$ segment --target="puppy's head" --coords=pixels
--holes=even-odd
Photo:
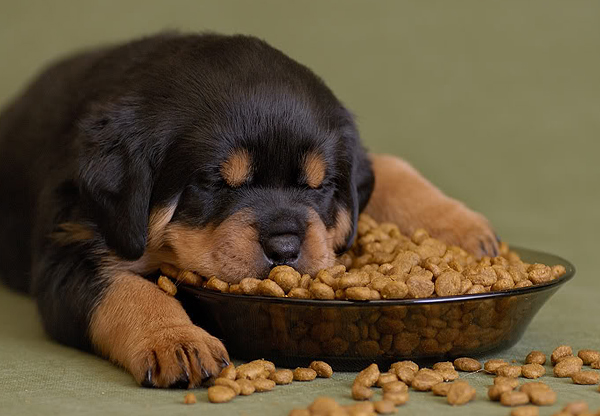
[[[94,155],[82,162],[83,193],[108,245],[125,259],[136,259],[149,250],[166,253],[177,266],[208,276],[216,275],[232,283],[247,277],[263,278],[275,265],[289,265],[310,274],[333,264],[336,255],[350,247],[355,236],[358,213],[366,204],[372,190],[373,180],[371,169],[351,116],[324,84],[306,68],[256,39],[244,37],[218,38],[220,46],[207,63],[199,63],[190,57],[169,70],[164,92],[170,105],[160,107],[151,100],[156,91],[135,90],[136,101],[129,120],[121,104],[115,106],[109,123],[103,122],[101,130],[93,131],[98,122],[88,122],[86,132],[96,139],[86,142],[84,154]],[[97,144],[109,142],[111,133],[116,136],[131,135],[131,142],[117,141],[111,150],[98,151]],[[198,83],[185,85],[168,79],[173,77],[195,78]],[[130,133],[124,124],[134,127],[138,133]]]

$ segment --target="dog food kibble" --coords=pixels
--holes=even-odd
[[[512,386],[507,383],[503,383],[499,384],[495,384],[489,387],[488,390],[488,396],[490,400],[495,401],[499,401],[502,394],[514,390]]]
[[[594,362],[590,365],[592,369],[600,369],[600,360],[595,362]]]
[[[476,390],[467,383],[463,382],[461,383],[453,383],[449,390],[447,394],[447,402],[451,405],[462,405],[467,403],[475,398],[476,394]]]
[[[546,356],[543,352],[539,351],[532,351],[527,355],[526,360],[525,359],[526,364],[535,364],[544,365],[546,362]]]
[[[228,387],[235,392],[236,396],[240,394],[241,389],[238,383],[235,381],[225,378],[218,378],[214,381],[214,385],[219,386],[224,386]]]
[[[590,365],[595,362],[600,362],[600,351],[594,350],[586,349],[584,350],[580,350],[578,353],[578,357],[582,359],[584,365]]]
[[[301,367],[297,368],[293,371],[293,379],[296,381],[310,381],[314,380],[317,376],[317,375],[316,371],[310,368],[299,368]]]
[[[437,396],[441,396],[443,397],[447,396],[449,390],[452,385],[452,383],[443,382],[435,385],[431,388],[432,393]]]
[[[294,375],[292,371],[288,369],[284,369],[280,370],[277,370],[271,373],[269,377],[269,379],[274,381],[277,385],[284,385],[292,383],[293,379],[294,379]]]
[[[575,384],[586,385],[592,385],[600,383],[600,373],[593,371],[579,371],[570,376]]]
[[[480,370],[482,367],[480,362],[474,359],[470,358],[459,358],[454,361],[454,365],[457,370],[465,372],[474,372]]]
[[[160,289],[161,289],[166,293],[171,296],[175,296],[177,292],[177,288],[176,286],[168,277],[164,276],[160,276],[158,279],[157,283]]]
[[[219,378],[223,378],[232,380],[236,380],[237,376],[237,371],[234,365],[233,364],[229,364],[229,365],[222,369],[219,375]]]
[[[359,384],[368,387],[372,387],[377,381],[379,379],[380,373],[379,367],[375,364],[371,364],[371,365],[361,371],[356,377],[353,384]]]
[[[184,400],[184,404],[195,404],[197,401],[196,397],[193,393],[189,393],[185,395]]]
[[[561,358],[559,362],[555,366],[553,371],[555,376],[561,378],[568,377],[572,377],[576,373],[580,371],[583,365],[583,361],[578,357],[571,356],[567,356]]]
[[[551,405],[556,402],[557,396],[555,392],[549,388],[545,389],[541,388],[536,388],[529,391],[528,395],[531,403],[540,406]]]
[[[240,379],[235,382],[239,385],[240,389],[240,395],[246,396],[254,393],[256,389],[252,381],[247,379]]]
[[[574,415],[578,415],[589,410],[589,407],[587,403],[582,401],[578,401],[580,402],[573,402],[569,403],[564,407],[562,411],[569,414]]]
[[[376,412],[379,414],[389,414],[394,413],[396,412],[396,408],[394,402],[387,400],[383,399],[374,403],[374,407]]]
[[[264,392],[272,390],[275,386],[277,384],[272,380],[267,379],[263,378],[260,378],[252,380],[252,383],[255,389],[255,392]]]
[[[382,387],[386,384],[392,382],[398,381],[398,379],[395,373],[381,373],[376,383],[377,388],[378,387]]]
[[[319,415],[328,415],[342,407],[332,398],[328,397],[318,397],[309,405],[307,409],[311,411],[311,413]]]
[[[503,393],[500,397],[500,401],[502,405],[507,406],[519,406],[524,405],[529,403],[529,397],[526,393],[522,392],[512,391]]]
[[[397,226],[390,223],[378,223],[365,214],[361,214],[358,223],[358,233],[355,243],[349,251],[338,258],[340,264],[318,271],[314,276],[302,275],[290,266],[278,266],[272,269],[266,280],[247,278],[232,286],[214,277],[203,283],[205,287],[214,290],[239,294],[329,300],[335,299],[365,301],[383,299],[423,298],[481,293],[498,290],[506,290],[545,283],[561,276],[567,272],[562,265],[551,266],[525,263],[504,244],[500,256],[494,258],[484,257],[479,261],[458,246],[450,246],[429,236],[425,230],[417,230],[410,238],[401,234]],[[199,277],[189,270],[186,278],[171,265],[164,265],[163,273],[171,278],[188,282],[198,281]]]
[[[414,389],[418,391],[430,391],[434,385],[444,381],[442,376],[438,373],[430,369],[426,368],[419,370],[412,381],[411,386]]]
[[[494,374],[496,374],[496,370],[500,367],[508,364],[505,360],[499,359],[493,359],[486,361],[484,364],[484,370],[489,373]]]
[[[453,381],[459,378],[459,375],[454,366],[452,362],[439,362],[433,365],[432,369],[437,372],[443,377],[444,381]]]
[[[511,365],[505,365],[496,369],[496,374],[499,376],[517,378],[515,377],[520,377],[522,373],[522,368],[521,366]]]
[[[356,400],[366,400],[370,399],[373,395],[373,392],[370,387],[368,387],[360,383],[355,382],[352,387],[351,394],[353,399]]]
[[[532,363],[530,364],[526,364],[521,367],[521,370],[522,376],[531,379],[535,379],[540,377],[543,376],[546,372],[545,368],[541,365],[536,363]]]
[[[225,386],[219,385],[214,385],[216,386],[209,387],[207,392],[209,401],[213,403],[223,403],[228,402],[234,398],[237,394],[230,388]]]
[[[521,406],[511,410],[510,416],[539,416],[539,411],[537,407],[533,406]]]
[[[255,362],[251,362],[249,363],[243,364],[237,367],[236,371],[237,373],[237,379],[244,379],[255,380],[253,379],[268,377],[269,373],[262,364]]]
[[[390,392],[407,392],[408,388],[407,384],[401,381],[394,381],[385,384],[382,386],[382,390],[384,394]]]
[[[519,384],[519,380],[516,378],[510,377],[498,376],[493,379],[495,385],[503,384],[507,384],[513,389],[517,388]]]
[[[318,377],[324,378],[328,378],[332,377],[333,373],[333,371],[332,367],[328,364],[322,361],[314,361],[308,366],[316,372]]]
[[[556,365],[560,359],[566,357],[573,356],[572,348],[569,346],[564,345],[557,347],[552,353],[551,357],[551,361],[552,365]]]
[[[395,404],[394,405],[398,406],[403,405],[407,403],[409,399],[409,395],[408,392],[388,392],[383,394],[383,400],[386,400],[390,401]]]

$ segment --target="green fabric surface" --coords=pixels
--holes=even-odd
[[[543,307],[518,345],[493,357],[521,360],[533,348],[549,353],[560,344],[570,344],[575,349],[600,347],[600,273],[598,267],[600,224],[600,2],[588,1],[461,1],[455,2],[347,1],[121,1],[85,2],[69,0],[3,3],[0,18],[0,105],[9,101],[44,64],[62,54],[86,46],[125,39],[163,29],[212,30],[227,33],[241,32],[258,35],[315,70],[356,114],[364,141],[371,150],[398,154],[408,159],[440,188],[488,216],[503,239],[514,244],[558,254],[574,262],[578,274]],[[184,391],[139,389],[128,374],[99,358],[56,344],[44,335],[33,301],[0,285],[0,415],[97,415],[130,414],[286,415],[291,408],[308,405],[317,395],[330,395],[348,404],[352,373],[338,373],[331,379],[277,387],[273,392],[238,398],[226,405],[207,404],[206,390],[197,389],[199,404],[183,406]],[[450,408],[443,400],[424,393],[411,393],[410,401],[398,414],[508,415],[508,409],[487,400],[485,387],[492,377],[482,374],[463,375],[477,387],[478,399],[462,408]],[[600,407],[598,386],[574,386],[569,379],[543,378],[558,391],[558,404],[540,410],[548,416],[570,400],[585,400],[594,408]]]

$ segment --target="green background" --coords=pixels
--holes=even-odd
[[[70,51],[167,29],[255,34],[319,73],[357,117],[364,142],[371,150],[404,156],[443,190],[488,216],[503,239],[512,243],[558,254],[574,262],[579,273],[542,309],[518,346],[494,356],[520,360],[533,348],[549,352],[559,344],[600,349],[600,275],[598,271],[600,183],[600,2],[570,1],[236,1],[2,1],[0,9],[0,104],[6,104],[47,62]],[[274,392],[238,399],[227,405],[207,405],[205,390],[198,390],[199,405],[183,406],[181,391],[149,390],[136,387],[130,376],[103,360],[53,343],[44,336],[32,301],[0,286],[0,414],[75,414],[79,415],[142,414],[286,415],[292,407],[308,405],[318,394],[332,395],[347,403],[352,374],[336,374],[333,379],[276,388]],[[486,400],[484,387],[491,377],[479,374],[467,376],[478,388],[478,399],[464,408],[449,408],[442,399],[415,393],[399,414],[509,414],[509,410]],[[598,388],[571,385],[570,380],[545,378],[559,393],[559,403],[540,412],[547,416],[569,400],[586,400],[595,408],[600,407]]]

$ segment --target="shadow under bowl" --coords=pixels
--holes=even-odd
[[[519,341],[532,319],[546,301],[575,274],[574,265],[558,256],[521,248],[513,248],[525,262],[564,266],[567,274],[546,284],[498,292],[420,299],[361,301],[315,300],[237,295],[181,285],[178,296],[193,321],[224,341],[231,357],[243,360],[265,358],[282,367],[305,366],[313,360],[322,360],[331,364],[336,371],[357,371],[374,362],[384,366],[399,360],[427,361],[451,359],[460,356],[476,356],[508,348]]]

